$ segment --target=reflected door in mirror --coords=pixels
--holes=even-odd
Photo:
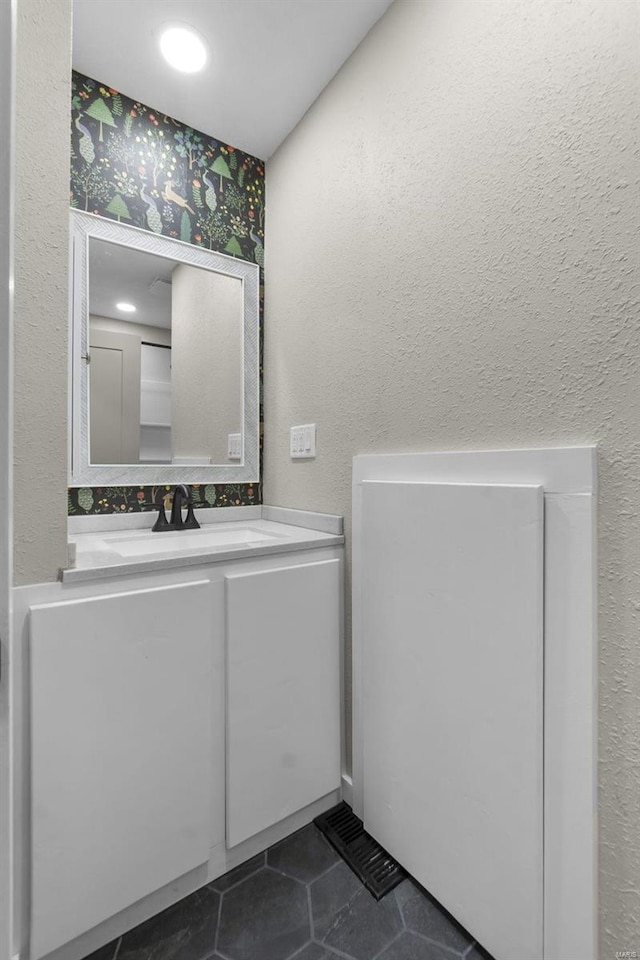
[[[121,332],[109,332],[91,324],[89,346],[90,370],[89,374],[90,392],[90,447],[92,461],[96,463],[138,463],[140,447],[140,342],[137,337]]]

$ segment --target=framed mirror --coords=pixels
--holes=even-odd
[[[259,478],[259,267],[254,264],[117,222],[73,210],[72,216],[71,415],[71,486],[257,482]]]

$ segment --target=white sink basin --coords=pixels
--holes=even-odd
[[[252,545],[280,538],[274,534],[268,534],[251,527],[243,527],[232,529],[218,529],[216,524],[205,528],[186,531],[175,531],[156,533],[145,531],[137,534],[108,541],[108,548],[123,557],[151,556],[171,554],[179,552],[197,550],[211,550],[220,547],[245,544]]]
[[[121,570],[133,569],[137,572],[179,566],[181,559],[187,565],[197,565],[290,551],[322,546],[328,541],[335,541],[337,536],[314,529],[258,518],[243,521],[225,520],[203,523],[201,529],[158,532],[153,532],[150,526],[154,517],[145,517],[147,527],[115,527],[73,532],[69,539],[71,566],[62,573],[65,580],[81,580],[106,575],[115,575]]]

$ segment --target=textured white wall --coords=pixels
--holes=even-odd
[[[16,86],[16,132],[15,149],[16,177],[14,405],[14,581],[17,585],[55,580],[59,568],[67,564],[67,361],[69,229],[69,113],[71,66],[71,0],[18,0]]]
[[[351,456],[358,453],[598,442],[600,449],[599,535],[601,678],[601,958],[640,947],[640,642],[640,441],[638,295],[638,7],[635,0],[433,0],[397,0],[268,164],[264,502],[350,515]],[[288,426],[306,422],[318,423],[318,458],[309,462],[288,460]]]

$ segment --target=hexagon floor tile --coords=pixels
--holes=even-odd
[[[405,880],[395,891],[397,899],[407,930],[420,935],[459,953],[464,953],[472,944],[472,939],[458,923],[443,911],[441,907],[410,880]]]
[[[84,960],[463,960],[492,960],[484,950],[427,893],[408,879],[378,902],[370,895],[313,824],[309,825],[194,893],[90,955]]]
[[[310,919],[306,887],[295,879],[265,868],[234,887],[223,897],[218,928],[217,951],[231,960],[287,960],[311,939]]]
[[[320,832],[312,823],[272,847],[267,853],[267,865],[305,883],[309,883],[324,873],[332,866],[340,861],[340,857]]]

